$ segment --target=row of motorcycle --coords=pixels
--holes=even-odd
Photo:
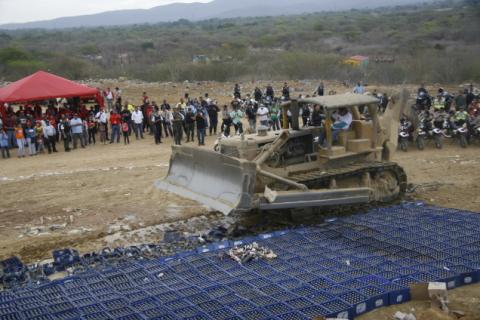
[[[407,117],[402,117],[400,123],[398,141],[399,148],[403,151],[407,151],[411,143],[415,144],[418,150],[423,150],[428,142],[432,141],[434,145],[437,149],[442,149],[444,144],[445,139],[454,139],[463,149],[476,140],[480,141],[480,121],[476,121],[474,117],[470,116],[465,120],[460,120],[455,118],[454,113],[450,113],[444,112],[436,114],[426,110],[416,113],[417,119],[415,126]]]

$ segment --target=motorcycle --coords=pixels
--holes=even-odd
[[[425,140],[433,135],[433,133],[432,120],[428,111],[424,111],[420,114],[419,119],[419,123],[417,131],[416,145],[418,150],[424,150],[425,146]]]
[[[398,136],[400,149],[405,152],[407,152],[409,143],[411,128],[412,124],[408,121],[404,121],[400,123],[399,134],[399,138]]]
[[[434,143],[437,149],[442,149],[443,147],[443,139],[444,137],[448,137],[446,134],[447,127],[446,125],[448,121],[447,119],[443,120],[444,119],[435,119],[433,122],[433,128],[431,136],[432,134],[434,141]]]
[[[468,144],[468,138],[469,132],[467,122],[465,122],[461,124],[455,124],[453,131],[453,136],[457,138],[461,147],[466,148]]]

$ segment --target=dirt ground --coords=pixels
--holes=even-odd
[[[111,246],[161,241],[163,235],[157,232],[134,232],[167,222],[208,215],[208,210],[194,202],[154,189],[153,180],[163,177],[167,172],[172,138],[165,139],[161,146],[154,145],[153,137],[147,135],[145,139],[137,141],[134,137],[128,147],[121,144],[91,146],[68,153],[59,148],[60,152],[50,155],[42,155],[21,159],[14,158],[0,161],[0,260],[15,255],[28,262],[50,258],[52,249],[71,247],[87,252]],[[407,153],[397,152],[394,159],[406,169],[409,181],[415,189],[408,197],[437,205],[480,212],[480,145],[474,145],[464,150],[454,144],[447,144],[443,150],[436,150],[431,144],[423,151],[416,151],[413,147]],[[232,84],[129,84],[121,83],[125,97],[139,103],[142,91],[146,91],[154,99],[160,102],[164,97],[173,102],[187,90],[194,96],[208,92],[223,103],[229,100]],[[469,319],[480,319],[480,285],[462,288],[452,292],[458,297],[459,309],[467,311],[466,305],[477,305],[476,310]],[[399,307],[392,307],[366,315],[361,319],[388,319],[394,313],[390,310],[408,310],[417,304],[406,304]],[[291,87],[299,88],[296,92],[312,92],[315,84],[296,82]],[[338,84],[327,84],[327,91],[332,86],[340,93],[350,89],[343,88]],[[207,137],[207,148],[211,148],[216,137]],[[119,237],[130,233],[130,237]],[[274,83],[277,88],[281,83]]]

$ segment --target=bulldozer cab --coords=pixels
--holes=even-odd
[[[378,99],[372,96],[353,94],[343,94],[330,96],[293,100],[283,105],[283,115],[287,115],[287,110],[290,110],[293,119],[298,119],[299,111],[302,105],[306,104],[321,105],[325,113],[325,121],[321,129],[324,133],[326,144],[325,148],[319,147],[319,155],[330,158],[340,157],[344,157],[359,153],[380,152],[383,143],[379,139],[378,134],[381,129],[377,112],[378,104]],[[348,127],[341,130],[335,128],[338,132],[336,141],[333,138],[333,115],[344,110],[351,114],[352,122]],[[371,120],[365,120],[359,112],[359,107],[367,108]],[[299,130],[298,122],[292,121],[292,130]],[[285,118],[283,123],[288,124]]]

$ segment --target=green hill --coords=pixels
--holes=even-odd
[[[40,68],[75,79],[128,77],[151,81],[266,79],[295,79],[316,78],[344,80],[364,79],[371,82],[394,83],[427,81],[431,82],[452,83],[460,81],[480,81],[480,3],[476,0],[470,0],[388,8],[274,17],[217,19],[195,22],[185,20],[169,23],[115,27],[82,28],[59,30],[24,30],[0,32],[0,76],[8,80],[15,80]],[[353,55],[364,55],[370,58],[370,64],[364,68],[345,65],[342,60]]]

